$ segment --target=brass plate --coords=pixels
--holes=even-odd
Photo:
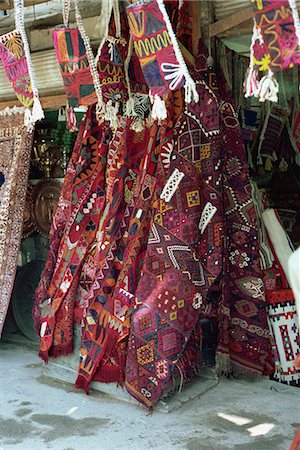
[[[52,222],[52,219],[56,210],[58,203],[62,186],[60,182],[52,180],[46,179],[41,181],[34,187],[33,192],[33,214],[35,223],[39,232],[44,236],[48,238]]]

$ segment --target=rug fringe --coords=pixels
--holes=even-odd
[[[217,351],[216,358],[216,365],[215,367],[217,376],[224,376],[228,377],[232,376],[236,378],[242,378],[251,381],[259,381],[262,377],[262,373],[258,371],[244,366],[234,361],[230,360],[230,355],[218,352]]]

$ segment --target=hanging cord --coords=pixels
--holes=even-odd
[[[269,120],[271,113],[271,106],[269,101],[267,101],[266,104],[266,113],[264,121],[264,124],[260,134],[259,141],[257,159],[257,163],[258,165],[262,165],[263,163],[261,153],[261,149],[263,144],[264,138],[265,140],[265,135],[269,121]]]
[[[63,10],[62,10],[64,26],[67,28],[69,25],[69,16],[70,12],[71,0],[63,0]]]
[[[113,7],[114,19],[115,23],[116,37],[117,39],[121,38],[121,26],[120,13],[119,4],[119,0],[114,0]]]
[[[102,9],[100,17],[100,22],[98,27],[102,32],[102,28],[104,31],[98,48],[96,57],[95,59],[97,65],[100,57],[103,47],[108,37],[109,33],[109,25],[111,18],[113,10],[115,15],[114,2],[116,0],[105,0],[102,4]],[[115,18],[116,30],[118,26]]]
[[[39,95],[36,82],[35,74],[32,63],[29,45],[25,29],[24,20],[24,0],[15,0],[14,5],[14,11],[16,27],[17,31],[20,33],[23,43],[25,56],[26,58],[33,96],[34,103],[33,104],[32,113],[27,107],[25,110],[24,120],[27,127],[28,131],[32,131],[35,122],[44,118],[44,113],[40,102]]]
[[[209,17],[209,24],[208,26],[209,30],[208,49],[207,67],[211,69],[214,65],[214,60],[212,56],[211,36],[211,29],[212,13],[211,4],[209,1],[208,5],[209,11],[208,13]]]
[[[67,98],[66,119],[67,124],[67,128],[70,132],[74,132],[78,130],[78,124],[75,112],[73,107],[70,107],[68,99]],[[71,4],[71,0],[63,0],[63,10],[62,8],[63,21],[65,28],[69,28],[69,19]]]
[[[256,72],[254,66],[254,46],[257,39],[261,40],[261,37],[257,27],[256,24],[255,20],[253,19],[254,25],[253,23],[253,28],[251,44],[250,49],[250,63],[247,76],[246,75],[245,84],[245,97],[247,98],[253,95],[255,95],[258,89],[258,82]]]
[[[134,116],[135,115],[134,104],[134,100],[133,95],[131,91],[130,83],[129,70],[129,65],[131,60],[133,49],[133,39],[131,33],[130,36],[128,46],[128,52],[126,58],[124,62],[124,70],[128,93],[128,100],[126,104],[126,115],[130,117]]]
[[[89,62],[90,70],[94,84],[95,91],[98,101],[96,107],[96,113],[97,117],[100,122],[104,120],[105,109],[103,100],[102,91],[100,80],[97,68],[97,65],[90,42],[90,40],[87,34],[83,24],[82,18],[79,7],[78,0],[74,0],[75,8],[75,15],[77,24],[84,43],[88,61]]]
[[[199,101],[199,96],[197,91],[195,82],[190,75],[187,67],[181,52],[174,32],[167,12],[163,0],[157,0],[158,5],[163,17],[166,24],[167,30],[171,39],[176,57],[178,61],[183,74],[185,78],[185,86],[184,84],[185,92],[185,103],[191,103],[192,101],[197,102]]]

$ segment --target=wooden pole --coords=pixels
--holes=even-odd
[[[189,2],[189,6],[192,19],[192,52],[194,57],[197,57],[198,53],[198,49],[199,39],[200,39],[202,35],[201,30],[201,0],[192,0]]]

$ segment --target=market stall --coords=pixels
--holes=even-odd
[[[299,176],[299,20],[295,3],[286,1],[280,8],[274,2],[200,2],[154,1],[134,3],[109,0],[100,6],[91,0],[90,9],[77,2],[51,2],[33,7],[16,2],[14,14],[0,17],[0,54],[4,69],[0,70],[1,143],[4,147],[8,135],[14,140],[19,133],[12,117],[23,117],[28,149],[22,178],[11,174],[23,195],[9,194],[20,202],[17,239],[9,273],[9,287],[1,297],[2,325],[12,292],[12,308],[18,327],[30,339],[36,331],[42,360],[72,354],[75,346],[78,366],[76,386],[89,391],[90,382],[123,384],[131,396],[149,408],[190,382],[206,367],[213,367],[217,376],[235,376],[254,380],[266,375],[288,384],[299,385],[300,375],[293,362],[299,352],[299,331],[295,302],[287,262],[300,243]],[[8,175],[4,157],[1,207],[7,224],[11,208],[4,202]],[[3,255],[12,231],[3,227]],[[25,109],[14,110],[13,90]],[[25,319],[33,306],[33,321]],[[270,22],[274,39],[268,42]],[[20,222],[24,218],[22,242]],[[28,33],[32,54],[25,38]]]

